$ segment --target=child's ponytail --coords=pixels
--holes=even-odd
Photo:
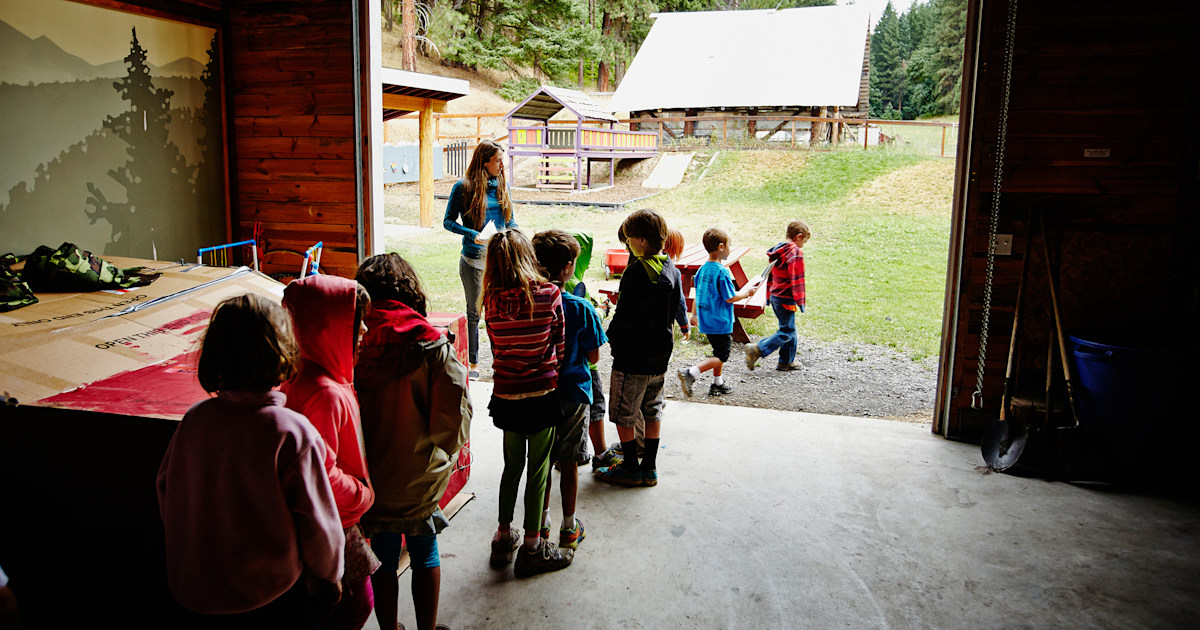
[[[532,310],[534,302],[532,284],[546,282],[546,278],[540,273],[530,240],[520,230],[503,230],[492,236],[488,243],[486,261],[479,304],[480,310],[486,312],[500,292],[521,287]]]

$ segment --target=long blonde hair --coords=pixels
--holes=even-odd
[[[520,230],[502,230],[491,237],[488,242],[485,269],[483,275],[479,309],[486,313],[498,294],[509,289],[522,288],[532,310],[534,302],[531,284],[540,284],[547,281],[540,271],[529,239]]]
[[[487,209],[487,184],[490,176],[484,166],[493,156],[504,151],[501,145],[491,140],[484,140],[477,145],[463,180],[463,184],[467,205],[463,220],[465,226],[477,230],[482,229]],[[501,209],[505,224],[512,220],[512,207],[508,194],[505,171],[502,167],[497,177],[498,182],[496,197]]]

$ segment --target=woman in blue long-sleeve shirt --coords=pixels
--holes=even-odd
[[[443,224],[446,229],[462,236],[462,250],[459,265],[459,273],[465,292],[471,378],[477,377],[476,365],[478,360],[479,317],[478,304],[485,261],[485,244],[476,240],[486,223],[490,223],[498,230],[516,228],[503,165],[504,149],[499,143],[485,139],[476,148],[465,176],[453,186],[447,206]]]

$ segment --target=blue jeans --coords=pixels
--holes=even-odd
[[[774,299],[770,299],[770,304],[779,322],[779,330],[771,336],[758,342],[758,347],[764,357],[769,355],[777,349],[780,351],[779,364],[785,366],[791,364],[794,360],[797,348],[797,339],[795,323],[795,311],[790,310]]]

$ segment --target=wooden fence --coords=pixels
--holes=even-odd
[[[715,145],[727,148],[744,148],[781,147],[794,148],[832,146],[855,143],[869,149],[874,129],[880,130],[879,145],[899,142],[911,145],[925,153],[954,158],[957,144],[958,122],[915,121],[830,117],[769,115],[753,116],[740,115],[710,116],[623,118],[619,123],[633,129],[656,132],[658,149],[669,150],[700,145]],[[488,127],[502,127],[506,113],[464,114],[441,114],[433,113],[436,140],[449,150],[447,141],[468,143],[472,147],[484,139],[505,140],[508,132],[489,133],[484,130],[485,120],[494,119],[499,123]],[[442,135],[442,119],[474,120],[475,134],[454,133]],[[393,120],[416,120],[417,115],[413,113]],[[575,121],[551,121],[551,125],[562,124],[574,125]],[[385,124],[385,142],[389,138]]]
[[[632,128],[658,132],[658,147],[663,150],[701,145],[718,145],[730,148],[786,147],[791,148],[827,146],[837,146],[854,142],[866,148],[874,144],[888,144],[903,135],[892,130],[899,128],[927,128],[933,133],[921,132],[917,146],[943,157],[954,157],[957,140],[958,122],[926,121],[909,121],[857,118],[771,115],[751,116],[742,115],[714,116],[649,117],[620,120]],[[881,130],[877,143],[871,143],[872,128]]]

